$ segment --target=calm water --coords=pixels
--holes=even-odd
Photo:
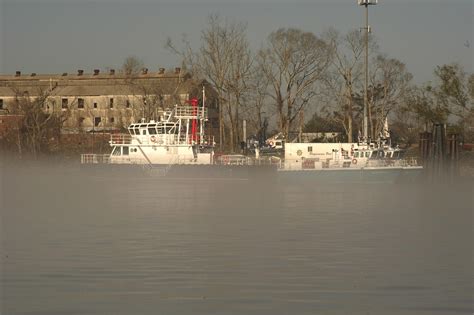
[[[174,180],[166,183],[163,178],[87,176],[76,170],[64,167],[24,167],[20,169],[3,165],[1,202],[0,315],[120,314],[473,314],[473,187],[468,185],[452,186],[449,192],[445,188],[387,185],[324,185],[320,183],[290,186],[269,181],[204,181]]]

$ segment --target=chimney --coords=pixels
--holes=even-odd
[[[99,74],[100,70],[98,69],[94,69],[94,74],[95,76]]]
[[[115,75],[115,70],[114,69],[110,69],[109,74],[111,75]]]
[[[84,70],[78,70],[78,74],[76,75],[81,76],[82,76],[84,72]]]
[[[181,68],[177,67],[175,69],[175,74],[179,74],[181,72]]]
[[[36,73],[31,73],[31,77],[35,77],[36,75]]]
[[[165,72],[165,68],[159,68],[159,74],[164,74]]]
[[[16,71],[15,76],[17,77],[21,76],[21,71]]]

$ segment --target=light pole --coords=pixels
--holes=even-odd
[[[368,5],[376,5],[378,2],[378,0],[358,0],[358,6],[365,6],[365,10],[366,24],[364,29],[365,31],[365,80],[364,93],[363,126],[363,139],[367,144],[368,138],[368,57],[369,51],[368,47],[370,28],[369,24],[368,11]]]

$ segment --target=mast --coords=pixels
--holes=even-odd
[[[369,51],[368,47],[369,41],[369,34],[371,31],[369,24],[368,10],[368,6],[377,4],[378,0],[358,0],[358,4],[361,6],[365,6],[365,20],[366,24],[364,29],[365,31],[365,78],[364,93],[363,126],[363,141],[368,142],[368,59]]]
[[[202,108],[200,118],[200,143],[204,142],[203,141],[204,132],[203,127],[204,129],[205,109],[205,88],[203,84],[202,91]]]

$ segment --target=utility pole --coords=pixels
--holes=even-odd
[[[368,47],[369,39],[369,34],[371,31],[369,24],[368,10],[368,6],[377,4],[378,0],[358,0],[358,6],[365,6],[365,16],[366,24],[364,29],[365,31],[365,80],[364,93],[363,126],[363,141],[367,143],[368,141],[368,59],[369,51]]]

